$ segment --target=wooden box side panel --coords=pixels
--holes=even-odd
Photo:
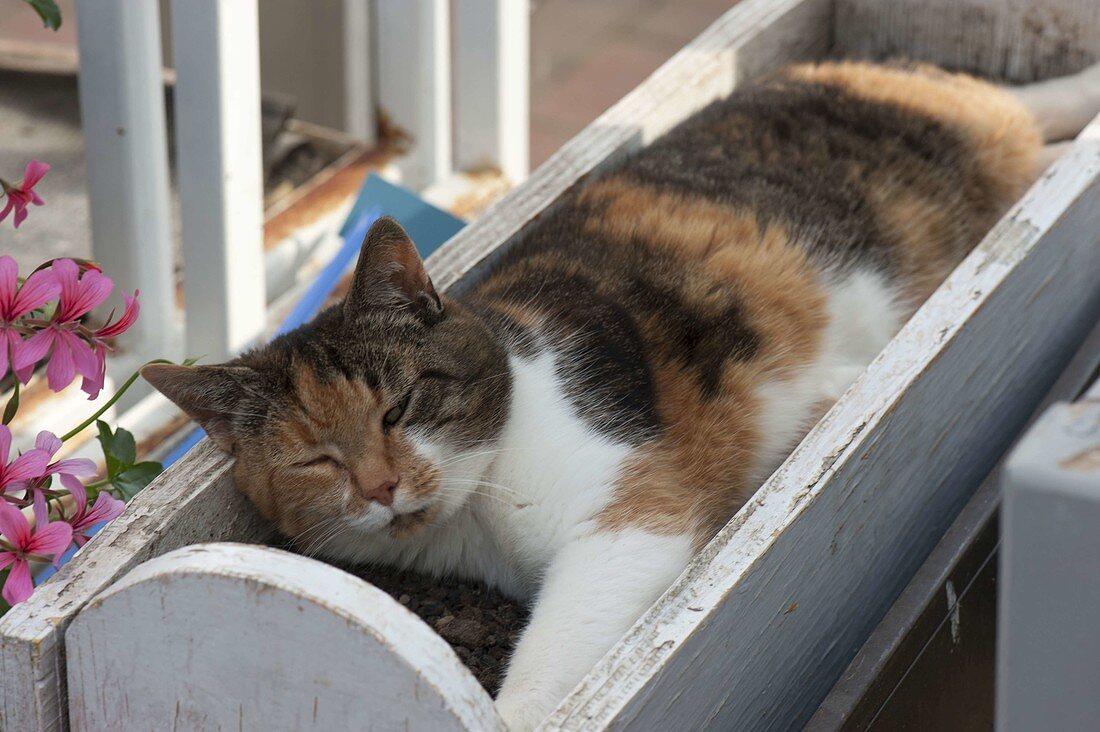
[[[931,61],[950,68],[1020,83],[1076,72],[1100,58],[1100,4],[1094,0],[837,0],[836,51],[843,56],[878,59],[901,57]]]
[[[221,543],[193,545],[161,556],[140,565],[82,609],[66,634],[70,722],[74,732],[111,729],[216,729],[335,730],[341,729],[494,730],[503,728],[489,697],[442,638],[389,596],[360,579],[312,559],[266,547]]]
[[[0,675],[5,679],[0,694],[0,729],[52,730],[65,728],[65,681],[62,637],[73,616],[98,592],[144,560],[185,545],[210,540],[260,541],[272,535],[270,529],[235,489],[229,477],[230,459],[206,440],[134,498],[123,515],[109,525],[54,576],[37,588],[32,597],[0,617]]]
[[[734,520],[548,721],[547,728],[724,729],[788,729],[803,724],[973,489],[995,461],[1100,313],[1096,274],[1100,269],[1100,120],[1084,132],[1070,153],[1049,171],[945,283]]]

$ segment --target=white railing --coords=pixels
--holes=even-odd
[[[258,338],[267,321],[265,304],[275,299],[264,280],[260,115],[259,15],[264,10],[258,0],[170,0],[175,93],[176,154],[181,218],[182,311],[177,305],[162,72],[159,3],[127,0],[80,0],[78,18],[81,67],[81,101],[86,139],[94,255],[127,291],[142,287],[143,326],[131,343],[137,357],[191,354],[215,361],[231,355]],[[409,152],[394,162],[402,183],[417,190],[447,180],[454,172],[496,167],[513,184],[527,176],[529,0],[343,0],[343,28],[332,28],[333,38],[344,45],[346,116],[349,132],[371,141],[379,110],[413,139]]]

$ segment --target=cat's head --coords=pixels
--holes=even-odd
[[[226,364],[209,366],[150,365],[141,370],[145,378],[199,423],[220,447],[235,456],[234,477],[238,487],[282,533],[305,544],[342,529],[383,537],[406,538],[447,520],[463,505],[493,456],[492,446],[506,420],[511,388],[505,352],[487,328],[468,309],[437,294],[409,236],[395,221],[387,218],[375,223],[365,239],[351,286],[343,302],[323,312],[312,322]]]

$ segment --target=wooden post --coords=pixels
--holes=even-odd
[[[456,0],[454,7],[454,71],[455,87],[454,92],[456,165],[461,171],[495,166],[515,185],[523,181],[529,172],[529,64],[530,11],[528,0]]]
[[[412,137],[409,153],[396,161],[405,185],[417,190],[448,177],[452,169],[451,146],[449,0],[380,0],[376,4],[378,54],[379,106],[389,120]]]
[[[124,0],[90,0],[79,3],[77,24],[80,53],[79,89],[86,154],[94,256],[121,289],[129,292],[141,288],[142,313],[132,335],[125,336],[141,358],[172,357],[176,317],[166,133],[158,3],[131,3]]]
[[[264,322],[265,306],[262,224],[262,181],[257,0],[172,0],[173,49],[177,79],[175,100],[179,189],[181,199],[187,355],[204,356],[207,362],[222,360],[247,345],[260,334]]]
[[[345,128],[347,132],[371,144],[375,144],[377,136],[376,101],[373,86],[373,44],[371,36],[372,26],[370,7],[367,0],[344,0],[344,71],[345,105]]]

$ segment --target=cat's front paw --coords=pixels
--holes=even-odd
[[[528,698],[522,698],[518,695],[508,695],[502,694],[495,702],[496,710],[510,732],[529,732],[537,727],[549,714],[553,707]]]

